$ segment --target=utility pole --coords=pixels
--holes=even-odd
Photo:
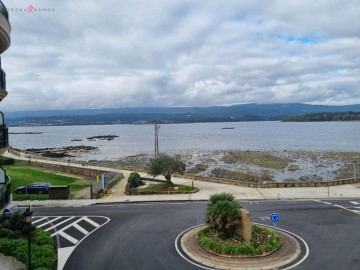
[[[159,155],[159,147],[158,138],[160,126],[156,121],[155,124],[155,160]]]
[[[354,170],[353,174],[355,175],[353,175],[354,179],[354,183],[356,180],[356,159],[354,158],[353,162],[354,166]]]

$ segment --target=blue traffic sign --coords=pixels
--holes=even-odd
[[[272,213],[270,216],[271,221],[274,222],[278,222],[280,220],[280,216],[276,213]]]

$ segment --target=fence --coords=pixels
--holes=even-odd
[[[91,198],[94,199],[98,199],[105,195],[109,189],[110,189],[123,178],[123,175],[118,173],[107,172],[106,174],[109,180],[108,180],[106,185],[104,189],[103,189],[101,181],[99,174],[97,177],[97,183],[91,185]]]

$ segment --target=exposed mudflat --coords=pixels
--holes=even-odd
[[[356,162],[356,170],[360,176],[360,152],[305,151],[240,151],[218,150],[215,151],[187,151],[166,153],[171,155],[180,154],[186,165],[187,173],[205,176],[233,179],[244,179],[247,181],[260,181],[265,182],[276,181],[280,182],[285,181],[324,181],[354,177],[354,159]],[[54,148],[36,149],[27,149],[27,151],[47,157],[68,159],[82,154],[93,153],[99,151],[97,147],[85,146],[77,146],[73,147]],[[121,158],[115,161],[105,160],[90,160],[91,164],[119,168],[126,166],[135,169],[141,167],[145,167],[153,155],[141,154]]]
[[[237,179],[239,174],[252,176],[256,175],[263,181],[323,181],[353,177],[354,160],[356,160],[357,169],[360,175],[360,152],[334,152],[288,151],[220,151],[186,151],[178,153],[167,153],[170,154],[180,154],[186,163],[188,173],[206,176],[229,178]],[[122,158],[117,161],[94,161],[94,163],[117,167],[126,166],[135,167],[144,167],[152,156],[142,154],[138,155]]]

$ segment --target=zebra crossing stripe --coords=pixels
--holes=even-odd
[[[352,201],[349,202],[356,205],[360,205],[360,202]]]
[[[33,221],[32,224],[35,224],[47,218],[48,217],[43,217],[39,219]]]
[[[49,228],[45,229],[45,231],[48,231],[55,228],[60,225],[67,222],[68,221],[76,217],[71,217],[61,222],[56,224],[53,226]]]
[[[78,240],[69,235],[63,231],[59,231],[61,232],[57,233],[66,239],[74,244],[75,244],[79,241]]]
[[[100,225],[94,221],[86,217],[82,218],[82,220],[84,220],[91,224],[95,227],[97,228],[101,226]]]
[[[38,227],[42,227],[48,224],[61,218],[62,217],[57,217],[47,222],[43,223],[39,225],[36,226]]]
[[[81,232],[86,235],[90,233],[78,224],[76,223],[72,225]]]

